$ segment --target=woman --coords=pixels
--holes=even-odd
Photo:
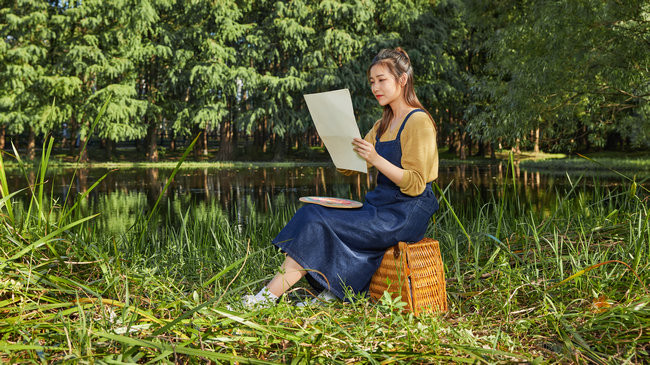
[[[378,170],[377,187],[366,195],[363,207],[358,209],[338,209],[308,204],[299,209],[291,220],[272,242],[287,255],[279,272],[258,294],[244,297],[244,305],[271,304],[306,274],[311,285],[323,290],[318,297],[326,301],[345,298],[346,287],[355,293],[367,291],[372,276],[380,264],[385,250],[401,241],[414,242],[422,239],[432,215],[439,207],[430,184],[438,176],[438,156],[435,125],[430,115],[422,106],[415,93],[413,85],[413,72],[408,55],[400,48],[382,50],[374,59],[367,72],[372,93],[384,108],[383,114],[363,140],[357,137],[353,142],[354,150],[372,166]],[[348,175],[354,172],[341,170]]]

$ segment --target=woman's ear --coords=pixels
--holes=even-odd
[[[400,80],[400,84],[403,88],[405,86],[407,82],[407,78],[408,78],[406,73],[403,73],[400,77],[399,82]]]

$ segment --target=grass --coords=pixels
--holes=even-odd
[[[249,201],[244,221],[231,221],[216,201],[198,203],[186,209],[175,203],[162,204],[139,219],[100,226],[82,213],[83,199],[72,205],[48,197],[45,176],[50,155],[45,147],[36,179],[25,182],[32,196],[29,205],[13,204],[2,167],[0,177],[2,196],[0,203],[0,360],[12,363],[73,362],[122,363],[288,363],[424,363],[567,362],[590,363],[642,363],[649,355],[650,296],[648,292],[650,245],[647,191],[634,184],[610,188],[586,186],[584,179],[574,180],[568,193],[556,193],[556,203],[539,212],[520,197],[515,179],[494,192],[488,204],[472,203],[456,206],[441,186],[441,206],[427,232],[439,240],[446,270],[449,311],[443,314],[424,314],[417,318],[397,310],[401,303],[386,299],[376,304],[363,297],[350,303],[300,308],[291,304],[307,292],[300,287],[283,298],[277,306],[250,311],[226,309],[227,303],[235,303],[242,294],[254,292],[270,278],[283,256],[268,244],[296,210],[296,206],[269,196],[269,207],[284,207],[261,214]],[[97,211],[119,207],[119,202],[105,202]]]

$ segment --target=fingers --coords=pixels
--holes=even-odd
[[[372,148],[372,144],[371,144],[365,140],[360,138],[354,138],[352,144],[356,146],[356,147],[360,147],[364,146],[366,147],[371,146]]]
[[[355,138],[352,143],[354,147],[353,147],[355,151],[357,151],[361,149],[367,149],[367,142],[364,140],[359,138]]]
[[[359,138],[355,138],[352,143],[354,147],[353,146],[353,150],[359,154],[363,158],[367,161],[372,158],[375,152],[374,150],[374,146],[370,143],[364,140]]]
[[[352,143],[354,147],[353,148],[354,151],[360,154],[362,154],[368,150],[368,147],[366,143],[364,143],[365,141],[358,138],[355,138]]]

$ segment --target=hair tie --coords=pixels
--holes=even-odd
[[[406,51],[401,48],[402,47],[397,47],[393,50],[395,51],[406,59],[407,62],[410,66],[410,58],[406,52]]]

